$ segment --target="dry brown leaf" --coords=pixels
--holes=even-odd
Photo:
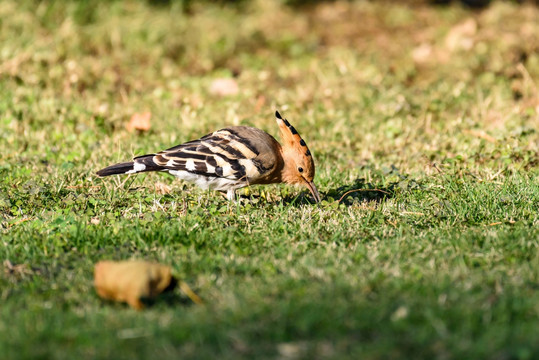
[[[161,182],[158,182],[154,184],[154,188],[157,194],[168,194],[171,192],[171,188],[170,186],[166,184]]]
[[[213,81],[210,86],[209,92],[214,95],[223,96],[236,95],[239,91],[239,87],[237,83],[234,79],[230,78],[220,78]]]
[[[426,43],[425,43],[418,46],[412,50],[412,57],[415,63],[421,64],[426,63],[432,60],[434,56],[434,51],[431,45]]]
[[[14,264],[8,259],[3,262],[3,264],[5,273],[17,276],[22,276],[27,275],[32,273],[32,269],[26,264]]]
[[[126,126],[126,129],[131,132],[135,130],[142,131],[146,131],[150,130],[151,126],[150,120],[151,118],[151,112],[147,111],[143,113],[136,113],[132,115],[129,122]]]
[[[445,43],[446,47],[449,51],[464,50],[468,50],[472,48],[474,44],[474,36],[477,32],[477,22],[473,18],[469,18],[464,21],[452,27],[445,39]]]
[[[94,270],[94,285],[99,296],[105,299],[126,302],[132,307],[140,311],[144,306],[140,299],[155,297],[166,289],[171,283],[173,279],[171,273],[171,268],[157,263],[152,263],[144,261],[133,260],[129,261],[116,262],[110,261],[101,261],[96,264]]]

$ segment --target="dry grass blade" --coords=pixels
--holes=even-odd
[[[496,139],[483,131],[477,130],[464,130],[464,132],[471,135],[485,140],[492,143],[496,143]]]

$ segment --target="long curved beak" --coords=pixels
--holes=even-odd
[[[319,193],[314,183],[306,181],[306,184],[314,198],[317,203],[321,202],[320,194]]]

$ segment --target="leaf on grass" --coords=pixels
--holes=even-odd
[[[426,63],[430,61],[434,58],[434,50],[432,46],[429,44],[425,43],[420,45],[412,50],[412,57],[415,63],[421,64]]]
[[[151,116],[151,112],[147,111],[143,113],[136,113],[132,115],[129,122],[126,126],[126,129],[131,132],[135,130],[141,131],[146,131],[150,130],[151,126],[151,121],[150,123]]]
[[[154,188],[156,193],[164,195],[164,194],[168,194],[171,192],[171,188],[170,186],[166,184],[161,182],[158,182],[154,184]]]
[[[209,90],[211,94],[221,96],[225,96],[236,95],[239,91],[239,87],[237,83],[234,79],[230,78],[220,78],[214,80],[211,84]]]
[[[477,22],[473,18],[469,18],[464,21],[452,27],[445,39],[445,44],[447,49],[452,52],[458,50],[467,50],[471,49],[474,45],[474,36],[477,32]]]
[[[112,261],[101,261],[96,264],[94,270],[94,285],[99,296],[105,299],[126,302],[132,307],[140,311],[144,306],[140,299],[145,298],[152,298],[160,294],[170,285],[173,280],[170,267],[156,263],[135,260],[131,261],[114,262]]]

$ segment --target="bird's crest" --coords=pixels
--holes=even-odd
[[[299,152],[303,153],[307,157],[312,157],[311,153],[305,141],[301,137],[297,131],[287,120],[282,117],[277,110],[275,113],[276,118],[280,131],[282,141],[285,148],[293,148]]]

